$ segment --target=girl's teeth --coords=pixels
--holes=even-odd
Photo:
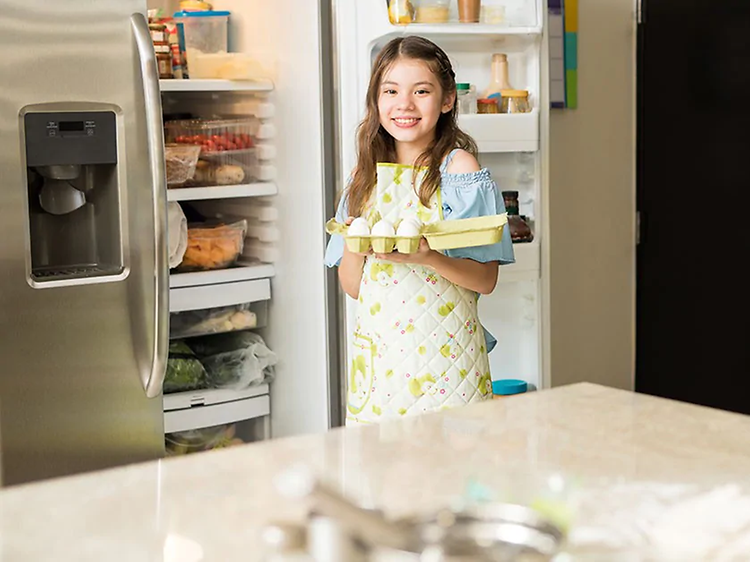
[[[395,121],[400,124],[410,124],[415,122],[418,120],[415,118],[396,118]]]

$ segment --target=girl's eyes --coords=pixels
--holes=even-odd
[[[426,95],[430,94],[430,91],[425,89],[420,89],[415,91],[415,94],[420,95]],[[393,89],[386,89],[382,92],[387,95],[397,95],[397,91]]]

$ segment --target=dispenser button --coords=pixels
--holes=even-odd
[[[57,132],[57,130],[55,129],[49,129],[48,132],[48,136],[51,137],[55,137]]]

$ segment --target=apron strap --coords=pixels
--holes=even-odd
[[[454,149],[450,151],[441,164],[440,169],[441,174],[442,174],[446,173],[447,168],[451,162],[455,154],[459,149],[458,148],[454,148]]]

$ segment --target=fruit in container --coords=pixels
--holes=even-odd
[[[389,19],[392,24],[403,25],[412,23],[415,18],[415,8],[410,0],[389,0],[388,11]]]
[[[245,133],[236,133],[225,132],[210,134],[202,133],[193,135],[185,134],[178,135],[174,138],[174,142],[178,144],[190,144],[200,146],[203,152],[208,153],[242,150],[253,148],[255,144],[253,137]]]
[[[212,224],[194,225],[188,227],[188,239],[187,248],[182,263],[177,267],[178,271],[189,271],[223,269],[234,264],[243,250],[247,225],[246,221],[242,220],[231,224]]]

